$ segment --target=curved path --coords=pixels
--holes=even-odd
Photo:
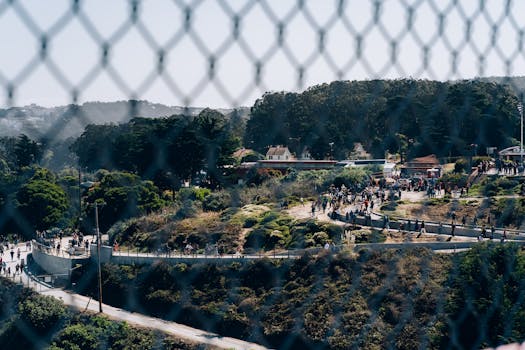
[[[137,313],[129,312],[106,304],[102,304],[103,314],[114,320],[123,321],[136,326],[158,330],[174,336],[194,343],[211,345],[219,348],[230,349],[247,349],[262,350],[267,348],[260,345],[229,337],[225,337],[209,332],[173,322],[167,321]],[[55,289],[44,283],[39,282],[30,272],[26,270],[21,273],[14,275],[15,267],[20,261],[16,256],[16,247],[15,250],[15,255],[12,261],[9,250],[5,251],[2,257],[3,259],[11,269],[11,280],[31,288],[41,294],[45,295],[49,295],[61,300],[67,305],[75,308],[83,312],[88,310],[92,312],[97,313],[99,309],[98,301],[85,296],[73,293],[67,292],[61,289]],[[19,244],[21,251],[21,257],[26,263],[29,251],[26,251],[25,244]],[[3,273],[0,276],[7,277]]]

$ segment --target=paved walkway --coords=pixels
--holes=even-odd
[[[261,350],[266,348],[260,345],[229,337],[223,337],[219,335],[180,324],[136,313],[129,312],[106,304],[102,304],[103,314],[115,320],[124,321],[132,325],[158,330],[182,339],[201,344],[206,344],[226,349],[248,349]],[[21,260],[17,259],[16,254],[17,246],[14,249],[15,254],[14,259],[11,259],[10,250],[4,251],[2,258],[11,269],[11,274],[9,278],[15,282],[20,283],[44,295],[49,295],[61,300],[67,305],[82,311],[88,310],[97,314],[99,310],[98,301],[85,296],[73,293],[67,292],[61,289],[55,289],[48,285],[38,281],[27,271],[14,275],[15,267]],[[27,262],[27,255],[31,252],[27,252],[24,244],[18,244],[21,250],[21,254],[20,258]],[[7,277],[3,273],[0,276]]]

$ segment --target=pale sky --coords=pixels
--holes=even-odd
[[[384,0],[378,8],[372,0],[337,1],[321,0],[242,0],[147,0],[137,2],[136,18],[133,22],[132,0],[78,0],[78,8],[69,0],[0,0],[0,106],[35,104],[53,106],[75,102],[124,100],[132,97],[172,105],[223,107],[249,106],[266,91],[301,91],[310,86],[339,79],[352,80],[413,77],[441,80],[471,78],[479,76],[525,75],[524,36],[525,0]],[[108,43],[107,64],[103,64],[103,47]],[[164,52],[161,69],[159,73],[159,52]],[[210,60],[214,57],[214,70],[210,76]],[[278,39],[280,23],[282,27],[282,42]],[[42,50],[42,38],[46,38],[46,49]],[[12,85],[13,93],[11,100],[7,94]]]

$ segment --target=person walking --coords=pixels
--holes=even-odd
[[[12,248],[10,251],[11,259],[12,262],[14,258],[14,252]]]
[[[422,234],[425,234],[426,233],[425,224],[423,220],[421,223],[421,227],[419,232],[417,236],[416,237],[416,238],[420,238]]]

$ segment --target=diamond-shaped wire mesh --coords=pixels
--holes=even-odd
[[[191,112],[192,107],[230,108],[249,107],[267,91],[296,91],[335,80],[392,79],[425,79],[449,81],[479,77],[524,75],[525,57],[523,48],[525,1],[389,0],[385,1],[260,0],[70,1],[4,0],[0,2],[0,85],[5,129],[21,121],[9,115],[9,108],[36,103],[61,110],[61,118],[45,125],[23,121],[32,135],[53,144],[53,140],[79,135],[88,124],[127,121],[145,112],[139,99],[183,108],[182,113]],[[108,303],[274,347],[285,348],[475,348],[525,339],[523,255],[517,247],[491,247],[468,255],[445,257],[422,250],[361,252],[357,255],[307,257],[277,263],[264,260],[244,265],[167,265],[160,263],[149,266],[124,268],[108,265],[103,273],[119,283],[105,283]],[[169,150],[160,140],[152,140],[149,156],[157,161],[145,165],[140,172],[150,179],[166,164]],[[83,102],[123,100],[117,119],[107,120]],[[11,219],[27,232],[33,228],[10,206],[0,214],[0,225]],[[95,295],[95,275],[87,272],[76,289]],[[22,323],[18,329],[37,347],[43,347],[38,335]],[[372,109],[381,97],[380,90],[363,102],[365,110]],[[95,154],[111,167],[114,161],[103,146]],[[151,116],[167,116],[173,110],[161,105]],[[207,310],[195,303],[196,295],[205,296]],[[439,113],[442,96],[428,103]],[[301,145],[301,138],[292,131],[285,136]],[[166,300],[165,290],[176,291],[176,300]],[[209,287],[221,285],[214,295],[205,295]],[[414,87],[407,89],[407,100],[417,93]],[[163,310],[161,302],[172,302],[173,307]],[[405,113],[405,104],[400,103],[397,114]],[[252,142],[265,142],[266,133]],[[513,86],[521,99],[520,86]],[[497,285],[485,284],[496,279]],[[236,199],[243,194],[231,193]]]

